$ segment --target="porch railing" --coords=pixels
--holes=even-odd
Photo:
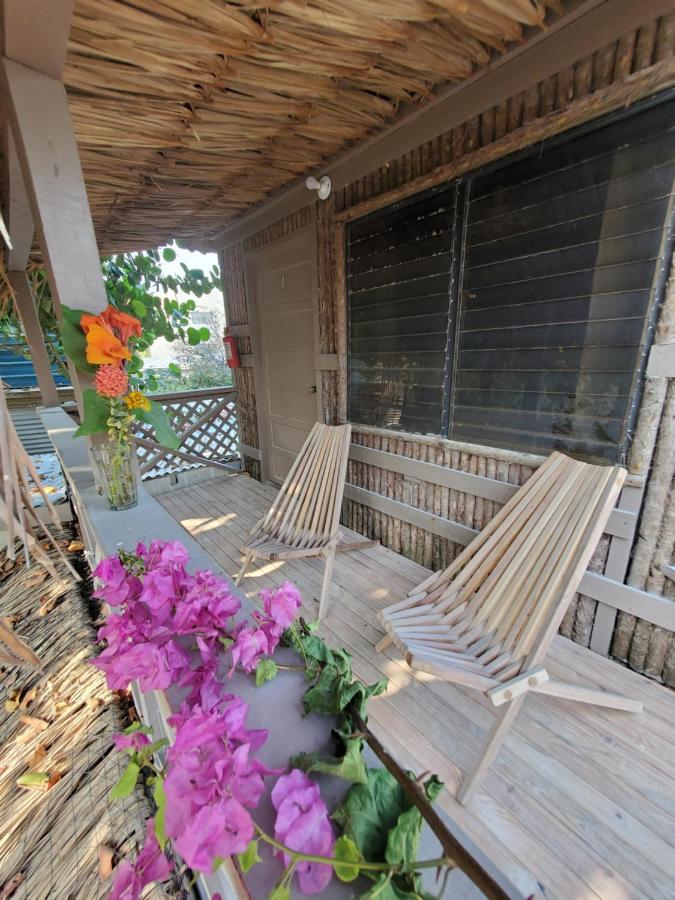
[[[138,454],[141,474],[144,479],[156,477],[203,465],[225,468],[234,468],[239,462],[237,421],[235,407],[236,390],[232,388],[213,388],[153,395],[153,399],[164,407],[168,414],[174,429],[181,439],[179,447],[171,451],[154,441],[152,427],[139,424],[134,435]]]

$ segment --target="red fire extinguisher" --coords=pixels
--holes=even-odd
[[[237,368],[241,367],[241,361],[235,337],[231,332],[230,326],[226,326],[224,330],[223,341],[227,365],[231,368]]]

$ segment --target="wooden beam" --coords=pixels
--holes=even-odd
[[[467,545],[477,534],[476,530],[409,505],[359,487],[346,483],[344,491],[345,498],[381,512],[392,517],[414,525],[451,541]]]
[[[57,407],[61,405],[56,384],[51,369],[51,364],[40,325],[31,286],[25,272],[10,272],[8,274],[16,299],[16,308],[20,319],[23,332],[31,352],[31,357],[44,407]]]
[[[53,78],[4,58],[0,67],[1,84],[20,162],[49,276],[52,293],[58,307],[62,302],[72,307],[98,312],[105,308],[107,301],[100,265],[100,259],[64,85]]]
[[[25,272],[33,242],[35,232],[35,228],[29,200],[22,174],[14,140],[10,128],[5,128],[4,143],[7,159],[7,165],[5,182],[7,186],[7,223],[13,247],[8,251],[7,262],[8,271]]]
[[[675,631],[675,603],[668,599],[613,580],[604,576],[587,571],[580,582],[579,592],[611,607],[631,614],[670,631]]]
[[[470,78],[438,94],[422,106],[414,106],[387,130],[349,150],[321,168],[319,172],[330,174],[335,190],[342,187],[503,101],[513,95],[591,55],[626,33],[672,11],[672,0],[591,0],[579,4],[524,43],[496,58]],[[304,183],[306,175],[290,184],[271,199],[255,207],[208,242],[210,249],[221,247],[242,239],[312,202]]]
[[[2,0],[2,55],[60,81],[64,72],[67,46],[72,20],[74,5],[74,0]]]
[[[408,457],[359,445],[353,444],[350,447],[350,456],[352,460],[375,466],[406,476],[464,492],[474,496],[504,504],[519,490],[519,486]],[[612,511],[605,533],[632,540],[637,522],[637,510],[618,508]]]

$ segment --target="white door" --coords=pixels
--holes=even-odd
[[[313,231],[306,231],[256,256],[250,268],[255,294],[255,306],[259,337],[258,383],[260,387],[260,419],[267,478],[280,483],[285,478],[297,453],[308,435],[318,416],[317,375],[315,368],[315,311],[314,240]]]

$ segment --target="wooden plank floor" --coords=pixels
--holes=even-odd
[[[376,619],[377,609],[397,600],[429,573],[420,566],[380,546],[367,550],[337,555],[330,611],[319,631],[329,642],[346,648],[353,655],[355,674],[369,683],[384,675],[389,679],[388,693],[370,702],[370,722],[374,730],[400,762],[415,771],[434,770],[447,785],[438,802],[527,896],[615,900],[675,898],[675,693],[559,636],[546,663],[553,678],[614,690],[644,701],[645,713],[636,716],[531,694],[475,799],[467,809],[453,798],[460,774],[471,765],[493,717],[486,698],[409,669],[395,647],[378,656],[373,647],[382,634]],[[235,574],[241,562],[240,546],[250,528],[269,507],[275,489],[245,477],[224,476],[157,497],[227,573]],[[290,579],[300,587],[308,616],[317,616],[323,563],[314,559],[279,563],[257,560],[242,585],[248,595]]]

